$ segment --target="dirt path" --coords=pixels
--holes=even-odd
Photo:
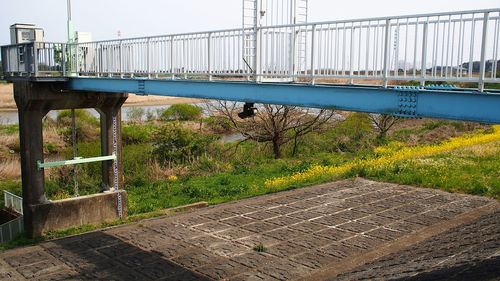
[[[11,250],[0,254],[0,280],[24,280],[32,278],[43,280],[234,280],[384,280],[393,279],[428,280],[468,276],[475,280],[494,279],[499,271],[500,207],[497,201],[481,197],[446,193],[439,191],[357,179],[332,183],[248,199],[130,225],[54,241],[31,247]],[[257,252],[255,246],[261,244],[263,252]]]

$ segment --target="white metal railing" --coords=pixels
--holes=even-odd
[[[4,191],[4,204],[5,208],[12,210],[22,215],[23,213],[23,201],[22,197],[16,195],[6,191]]]
[[[2,47],[2,59],[5,75],[50,76],[137,77],[180,79],[246,79],[265,82],[283,79],[312,83],[316,81],[338,83],[380,84],[386,86],[392,80],[415,80],[424,85],[426,81],[461,82],[477,83],[482,91],[485,83],[500,83],[500,9],[483,10],[351,20],[225,30],[73,44],[36,43],[36,49],[33,44]],[[24,69],[17,68],[20,46],[24,46],[33,57],[30,67]],[[247,48],[254,48],[255,52],[249,52]]]
[[[0,243],[4,243],[10,241],[24,231],[24,222],[23,215],[19,217],[14,219],[6,223],[0,225]]]
[[[11,240],[24,231],[23,218],[23,202],[22,198],[16,195],[6,191],[4,191],[4,205],[6,209],[13,211],[19,214],[19,216],[15,218],[8,222],[4,223],[0,225],[0,243],[4,243]]]

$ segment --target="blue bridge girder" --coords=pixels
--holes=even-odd
[[[172,80],[162,79],[144,79],[130,78],[126,79],[100,78],[69,78],[67,84],[68,90],[83,91],[92,91],[116,93],[132,93],[142,95],[152,95],[232,101],[273,104],[374,113],[387,114],[410,118],[420,118],[425,117],[480,122],[485,123],[500,124],[500,93],[454,88],[438,87],[391,87],[387,88],[372,86],[367,87],[355,86],[316,85],[291,83],[266,83],[244,82]]]

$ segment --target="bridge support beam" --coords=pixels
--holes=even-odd
[[[71,78],[68,83],[69,90],[89,90],[112,93],[118,93],[122,92],[166,96],[208,99],[236,101],[250,103],[279,104],[306,107],[389,114],[405,117],[415,118],[426,117],[500,124],[500,93],[495,92],[489,93],[456,88],[434,88],[398,87],[390,88],[335,85],[310,85],[293,83],[287,84],[255,83],[223,81],[203,81],[152,79],[76,78]]]
[[[121,118],[121,107],[127,98],[127,94],[118,93],[114,94],[95,92],[78,92],[63,90],[68,88],[63,82],[44,82],[20,81],[14,83],[14,95],[19,114],[20,148],[25,232],[30,237],[36,237],[47,231],[92,223],[114,220],[118,218],[118,209],[122,210],[123,217],[126,213],[126,204],[125,195],[121,196],[116,193],[110,193],[111,188],[122,189],[123,183],[122,179]],[[37,167],[37,161],[44,159],[43,150],[43,118],[50,110],[77,109],[94,108],[100,113],[101,127],[101,155],[110,155],[115,153],[117,157],[116,166],[112,161],[102,162],[102,191],[106,192],[97,199],[81,198],[52,202],[46,199],[44,187],[44,170]],[[89,215],[89,210],[98,210]],[[118,208],[118,202],[121,202],[121,208]],[[60,210],[58,213],[50,210]]]

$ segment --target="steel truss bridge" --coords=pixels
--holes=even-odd
[[[411,118],[426,117],[500,123],[500,91],[494,90],[500,83],[500,8],[494,9],[458,12],[281,25],[246,27],[234,29],[82,43],[57,43],[39,42],[1,47],[3,74],[7,80],[28,80],[44,82],[65,81],[68,90],[144,94],[241,101],[245,102],[279,104],[389,114]],[[251,12],[257,12],[257,7],[250,7]]]

